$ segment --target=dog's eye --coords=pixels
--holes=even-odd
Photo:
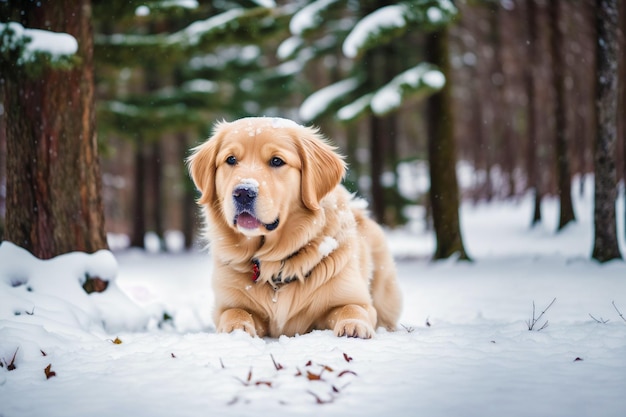
[[[285,164],[285,163],[281,158],[277,157],[272,157],[274,158],[271,158],[269,163],[271,167],[279,167]]]
[[[229,165],[236,165],[237,163],[237,158],[231,155],[226,159],[226,163]]]

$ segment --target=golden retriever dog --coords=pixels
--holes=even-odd
[[[215,298],[214,319],[218,333],[241,330],[258,337],[302,334],[317,329],[330,329],[338,336],[371,338],[377,327],[395,329],[401,308],[401,297],[395,274],[395,267],[380,227],[369,218],[361,200],[355,199],[340,183],[347,169],[342,159],[316,129],[302,126],[290,120],[279,118],[252,117],[217,124],[210,139],[194,149],[188,160],[190,174],[201,195],[199,203],[203,209],[213,265],[212,281]]]

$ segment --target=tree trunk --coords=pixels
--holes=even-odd
[[[159,241],[159,250],[167,250],[167,246],[165,243],[165,225],[164,227],[165,206],[163,198],[162,151],[162,146],[161,141],[157,139],[151,145],[151,156],[148,162],[149,164],[150,188],[152,193],[151,212],[153,220],[153,227]]]
[[[132,220],[132,229],[130,239],[130,247],[145,248],[146,223],[145,206],[145,191],[146,185],[145,170],[146,160],[143,137],[139,134],[136,141],[134,171],[134,197],[132,209],[133,213]]]
[[[557,169],[557,191],[560,203],[560,210],[558,228],[560,232],[566,225],[575,220],[575,216],[572,202],[571,191],[571,177],[569,164],[568,147],[566,133],[566,113],[567,109],[565,101],[565,72],[563,48],[564,44],[559,24],[560,18],[560,0],[554,0],[549,3],[549,7],[551,30],[551,53],[553,60],[553,83],[555,90],[555,150]]]
[[[379,135],[385,130],[382,129],[383,123],[382,119],[373,114],[369,116],[370,126],[370,169],[371,185],[372,207],[372,213],[377,222],[384,223],[385,206],[384,201],[384,190],[381,180],[384,164],[384,148],[383,144],[384,136]]]
[[[616,171],[615,164],[616,129],[617,87],[617,23],[618,17],[617,0],[596,0],[596,28],[597,32],[596,57],[596,106],[597,128],[596,145],[594,155],[595,166],[594,221],[595,230],[594,235],[594,245],[592,257],[600,262],[604,262],[621,257],[617,238],[615,205],[617,196]]]
[[[448,40],[447,31],[445,29],[428,34],[426,46],[427,55],[426,59],[439,67],[446,77],[446,83],[443,89],[429,98],[427,104],[428,136],[428,148],[430,179],[431,183],[430,187],[429,198],[432,209],[433,222],[437,243],[434,259],[445,259],[457,253],[461,259],[469,259],[464,247],[460,228],[459,213],[459,195],[456,174],[456,151],[454,143],[449,60],[447,46]]]
[[[537,42],[536,7],[535,0],[529,0],[527,14],[528,14],[527,43],[530,60],[530,64],[527,69],[526,76],[527,104],[527,116],[528,120],[527,131],[528,135],[527,154],[527,164],[528,186],[535,191],[534,199],[533,214],[531,222],[531,227],[541,222],[542,217],[541,212],[542,187],[541,178],[538,172],[537,165],[537,140],[536,103],[535,85],[536,75],[535,73],[538,61],[537,57],[538,53],[537,49],[539,46]]]
[[[93,58],[93,37],[91,23],[91,0],[72,1],[60,1],[25,2],[20,5],[24,26],[72,34],[79,42],[78,56],[81,62],[69,70],[42,68],[39,76],[31,78],[22,71],[15,71],[6,84],[5,99],[7,134],[7,190],[6,239],[28,250],[38,257],[46,259],[72,251],[93,252],[107,247],[101,193],[100,167],[95,129]]]
[[[184,238],[184,245],[185,249],[191,249],[194,242],[194,238],[198,224],[198,207],[196,203],[196,192],[192,182],[189,177],[187,169],[184,166],[181,171],[184,190],[183,194],[182,211],[182,231]],[[177,135],[179,150],[180,160],[184,161],[189,155],[188,133],[182,132]]]
[[[626,114],[626,2],[620,2],[619,15],[620,34],[619,51],[620,62],[619,63],[619,75],[618,79],[619,93],[619,97],[617,105],[617,114]],[[622,140],[622,156],[623,160],[622,167],[622,182],[624,193],[624,231],[626,234],[626,121],[624,117],[617,117],[617,124],[618,140]]]

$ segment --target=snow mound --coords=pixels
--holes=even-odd
[[[44,333],[75,333],[101,331],[139,330],[145,328],[148,322],[148,316],[129,298],[120,290],[115,281],[118,265],[111,251],[102,250],[92,254],[77,252],[65,254],[48,260],[40,260],[25,250],[10,242],[0,243],[0,317],[13,317],[11,326],[40,327]],[[107,287],[104,291],[88,294],[82,286],[89,280],[94,280]],[[11,339],[5,334],[10,329],[0,326],[0,340],[6,341]]]

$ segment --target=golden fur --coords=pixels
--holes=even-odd
[[[377,326],[395,329],[401,308],[401,298],[395,275],[395,267],[380,227],[368,218],[366,211],[340,183],[345,171],[344,162],[316,130],[279,118],[244,118],[231,123],[217,123],[212,138],[194,149],[188,161],[191,175],[201,194],[199,203],[203,208],[214,266],[212,282],[215,296],[214,318],[218,332],[230,332],[239,329],[258,337],[302,334],[315,329],[332,329],[337,336],[371,338]]]

